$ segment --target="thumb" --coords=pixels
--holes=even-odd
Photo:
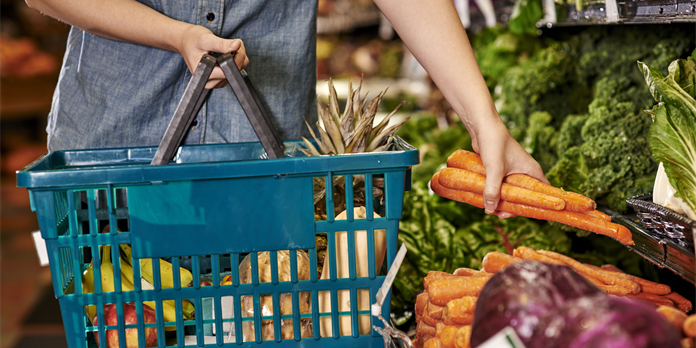
[[[228,39],[223,39],[219,38],[212,44],[212,51],[222,53],[228,53],[236,51],[241,47],[241,40],[235,39],[232,40]]]
[[[486,214],[493,214],[497,208],[500,198],[501,187],[504,174],[501,167],[493,165],[486,166],[486,179],[483,193],[484,205]]]

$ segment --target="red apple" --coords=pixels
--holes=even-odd
[[[212,286],[212,283],[209,282],[204,280],[200,280],[200,286],[203,287],[208,286]]]
[[[136,312],[136,308],[133,304],[127,303],[123,303],[123,310],[125,325],[137,324],[138,320]],[[117,325],[117,312],[115,304],[109,304],[104,307],[105,325]],[[157,347],[157,329],[154,327],[146,327],[144,331],[146,347]],[[126,329],[125,335],[127,348],[138,348],[138,333],[137,328]],[[119,348],[118,330],[112,329],[106,331],[106,338],[107,348]],[[146,305],[143,305],[143,315],[145,323],[156,323],[156,318],[155,311]],[[99,336],[96,330],[94,334],[97,345],[99,345]],[[93,326],[98,326],[97,315],[93,321]]]

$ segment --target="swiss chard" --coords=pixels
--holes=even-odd
[[[642,62],[637,63],[654,98],[659,103],[650,111],[654,121],[650,128],[649,141],[653,157],[658,162],[662,162],[671,185],[677,190],[676,196],[682,198],[692,210],[696,212],[696,50],[688,60],[681,59],[673,61],[668,68],[668,73],[666,77],[658,70],[653,68]]]

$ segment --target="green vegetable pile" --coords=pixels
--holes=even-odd
[[[651,156],[648,137],[651,121],[650,115],[644,111],[654,104],[640,72],[634,65],[640,60],[655,66],[666,66],[672,61],[689,53],[692,33],[679,26],[613,26],[590,28],[561,40],[546,40],[543,47],[528,60],[507,70],[501,77],[497,106],[511,133],[541,165],[553,185],[586,195],[618,212],[625,212],[627,208],[625,200],[632,196],[651,191],[657,166]]]
[[[530,35],[531,31],[488,28],[471,39],[483,75],[510,132],[541,165],[553,185],[584,194],[618,212],[626,212],[626,198],[651,191],[657,166],[652,157],[650,139],[651,115],[644,111],[654,105],[644,77],[636,66],[638,60],[657,67],[663,67],[689,53],[694,28],[674,24],[663,26],[602,26],[556,33],[554,38]],[[596,265],[613,264],[632,274],[655,280],[658,274],[645,260],[611,239],[587,233],[565,233],[570,229],[563,225],[519,217],[501,220],[469,205],[441,198],[429,191],[428,183],[434,173],[444,166],[449,155],[457,149],[471,150],[471,138],[459,121],[444,129],[439,129],[435,116],[414,116],[396,134],[419,149],[422,163],[412,169],[413,186],[404,196],[403,216],[400,223],[399,242],[406,244],[409,250],[392,292],[392,309],[397,319],[407,319],[425,275],[432,270],[451,272],[460,267],[480,268],[483,255],[494,250],[505,252],[518,246],[557,251],[583,262]],[[694,97],[693,78],[680,64],[679,81],[693,81],[679,84]],[[653,109],[654,114],[670,114],[670,105]],[[689,175],[696,179],[696,167],[692,161]]]

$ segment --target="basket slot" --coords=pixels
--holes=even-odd
[[[316,248],[311,248],[313,249],[308,249],[309,251],[310,273],[310,280],[313,284],[314,283],[318,280],[317,273],[317,253]]]
[[[294,339],[295,341],[299,341],[301,338],[301,324],[300,317],[299,296],[299,292],[291,292],[292,304],[292,315],[293,319],[292,319]],[[293,257],[292,255],[291,253],[291,257]]]
[[[280,342],[282,339],[281,329],[282,327],[280,319],[281,311],[281,307],[278,293],[271,294],[273,306],[273,317],[274,339],[276,342]]]
[[[365,197],[374,197],[373,186],[373,176],[370,172],[365,175]],[[366,212],[374,212],[373,203],[373,199],[366,199],[365,202]],[[367,221],[372,221],[373,217],[373,214],[366,214]]]
[[[230,254],[231,271],[232,285],[236,287],[239,286],[240,282],[239,277],[239,254],[237,253]]]
[[[69,223],[68,214],[69,210],[68,195],[66,191],[54,191],[55,206],[55,210],[57,225],[57,235],[60,236],[66,235],[69,230]]]
[[[353,179],[353,175],[347,174],[344,179],[345,181],[345,193],[346,215],[346,220],[351,221],[354,219],[354,210],[353,208],[354,204]]]
[[[278,256],[276,251],[270,251],[269,253],[270,257],[271,277],[271,283],[274,284],[278,284]],[[277,308],[279,307],[275,307],[273,308]]]
[[[212,271],[213,279],[213,286],[217,287],[219,286],[221,282],[220,277],[220,263],[219,256],[215,254],[210,256],[211,260]],[[200,284],[200,279],[199,282]]]
[[[334,221],[335,210],[334,203],[334,187],[332,183],[334,182],[333,173],[329,171],[325,179],[325,186],[326,208],[327,220],[330,222]]]
[[[86,200],[88,211],[88,215],[87,219],[89,226],[90,236],[96,236],[99,232],[98,220],[96,216],[95,190],[88,190],[84,191],[86,196]]]
[[[222,321],[223,316],[222,311],[222,302],[220,296],[215,296],[213,299],[214,306],[215,315],[214,313],[215,320],[214,324],[216,328],[216,341],[219,346],[224,342],[224,337],[226,336],[224,328]],[[215,274],[215,272],[212,273]]]
[[[255,285],[259,285],[258,264],[258,254],[257,252],[253,252],[249,254],[251,267],[251,284]]]
[[[234,320],[235,330],[235,342],[243,342],[243,333],[242,322],[241,317],[242,319],[241,308],[241,296],[235,296],[233,300],[234,305],[233,306],[234,314],[235,322]]]
[[[176,330],[177,338],[177,342],[184,342],[184,320],[183,315],[180,315],[180,313],[183,314],[183,306],[182,304],[183,300],[176,300],[174,301],[175,305],[176,316],[176,320],[177,332]],[[179,344],[180,347],[184,344]]]
[[[291,280],[289,280],[293,283],[297,283],[298,282],[297,255],[297,251],[295,250],[289,250],[289,258],[290,266],[291,274],[290,272]],[[310,263],[310,273],[317,273],[313,271]]]
[[[66,193],[68,206],[68,223],[71,237],[77,237],[79,233],[78,217],[77,214],[78,213],[76,204],[75,200],[76,196],[79,197],[79,193],[69,189]]]

